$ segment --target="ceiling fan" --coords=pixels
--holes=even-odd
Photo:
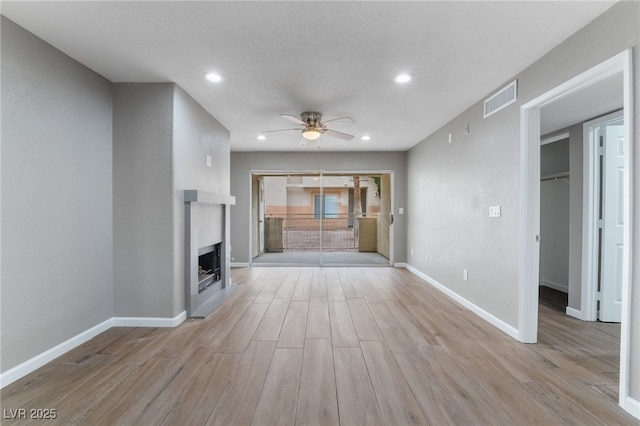
[[[349,134],[330,129],[326,125],[326,123],[342,120],[347,120],[351,122],[355,122],[352,118],[347,116],[333,119],[322,122],[322,114],[317,112],[302,112],[300,119],[294,116],[286,114],[281,114],[282,117],[302,126],[303,127],[296,128],[282,129],[263,132],[263,134],[275,132],[296,130],[302,132],[301,144],[310,141],[318,140],[321,134],[324,134],[347,141],[352,140],[354,136]]]

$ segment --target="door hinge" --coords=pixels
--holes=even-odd
[[[603,156],[604,154],[604,148],[605,147],[602,146],[598,147],[598,154],[599,156]]]
[[[598,301],[602,301],[602,292],[600,291],[599,290],[596,294],[596,300]]]
[[[603,228],[604,226],[604,221],[602,219],[598,219],[597,224],[598,228]]]

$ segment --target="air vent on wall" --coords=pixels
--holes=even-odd
[[[516,101],[517,93],[517,80],[515,80],[484,101],[484,119]]]

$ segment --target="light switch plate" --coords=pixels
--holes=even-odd
[[[495,205],[497,206],[490,206],[489,211],[489,217],[495,218],[497,217],[501,217],[501,206],[499,205]]]
[[[399,213],[400,215],[404,214],[404,210],[401,206],[399,209]]]
[[[212,167],[212,157],[210,155],[206,155],[206,166],[208,167]]]

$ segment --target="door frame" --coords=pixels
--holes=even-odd
[[[394,170],[383,169],[379,170],[364,169],[360,170],[332,170],[326,169],[304,170],[284,170],[270,169],[268,170],[249,170],[249,193],[252,194],[253,186],[253,176],[260,176],[305,175],[319,175],[322,179],[322,176],[327,175],[333,176],[338,175],[381,175],[385,174],[390,176],[391,200],[391,208],[392,215],[395,208],[395,174]],[[391,221],[389,233],[389,266],[393,266],[395,253],[394,246],[394,230],[393,221]],[[252,223],[253,219],[250,214],[249,233],[249,266],[253,266],[253,228]],[[249,196],[249,211],[253,211],[253,197]],[[318,266],[324,266],[322,263]]]
[[[595,125],[604,123],[621,116],[624,121],[624,112],[617,111],[583,123],[584,163],[583,208],[583,234],[582,267],[581,312],[580,319],[588,321],[598,321],[597,295],[598,271],[600,255],[598,225],[599,198],[600,194],[599,146],[598,141],[590,137],[589,129]],[[625,153],[625,161],[628,154]]]
[[[633,95],[632,52],[629,48],[521,106],[520,117],[520,209],[519,292],[519,321],[518,340],[525,343],[537,343],[538,311],[540,211],[540,108],[572,93],[579,91],[595,83],[620,72],[623,74],[623,100],[625,131],[624,149],[626,153],[624,179],[624,241],[622,281],[622,312],[620,357],[619,404],[631,413],[633,404],[629,396],[630,323],[631,315],[630,305],[632,268],[631,260],[632,246],[632,214],[633,193],[632,189],[633,127]]]

